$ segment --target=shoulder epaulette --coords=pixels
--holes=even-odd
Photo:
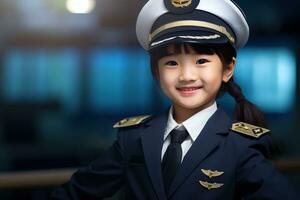
[[[245,123],[246,122],[240,122],[232,124],[231,130],[251,137],[258,138],[267,133],[271,131],[270,130],[260,127]]]
[[[120,121],[115,124],[114,124],[113,128],[117,128],[126,127],[137,125],[142,123],[143,122],[144,122],[152,116],[150,115],[141,115],[143,116],[138,116],[126,118]]]

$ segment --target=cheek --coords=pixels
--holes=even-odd
[[[171,71],[165,70],[159,70],[159,82],[162,89],[167,93],[169,93],[168,91],[173,89],[176,84],[177,78],[176,79],[176,74]]]
[[[206,86],[218,87],[222,82],[223,75],[222,70],[216,69],[214,70],[210,70],[207,72],[206,72],[204,77],[203,78],[203,82],[204,82],[208,85]]]
[[[203,78],[208,82],[217,82],[222,81],[223,75],[223,73],[221,69],[215,68],[217,69],[210,69],[205,72],[205,76]]]
[[[161,87],[165,88],[170,86],[172,84],[172,80],[171,76],[166,74],[167,73],[162,73],[160,72],[159,80]]]

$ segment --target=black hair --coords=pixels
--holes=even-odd
[[[172,48],[172,53],[166,46],[155,48],[149,51],[150,57],[151,71],[153,76],[157,79],[158,75],[158,61],[163,57],[173,54],[181,54],[183,46],[185,52],[189,53],[189,49],[188,46],[192,47],[192,49],[198,53],[211,55],[216,54],[220,57],[224,67],[227,67],[237,56],[236,50],[234,48],[230,43],[227,43],[222,45],[210,45],[188,44],[174,44],[174,48]],[[234,99],[236,103],[235,107],[234,116],[234,120],[235,120],[263,127],[267,127],[266,121],[264,115],[254,104],[247,100],[242,91],[239,85],[235,82],[233,77],[227,82],[222,82],[222,84],[217,97],[222,96],[227,91]]]

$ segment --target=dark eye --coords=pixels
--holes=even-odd
[[[198,60],[197,60],[196,64],[204,64],[208,62],[210,62],[206,59],[200,59]]]
[[[165,63],[165,65],[170,66],[176,66],[177,64],[177,62],[175,61],[169,61]]]

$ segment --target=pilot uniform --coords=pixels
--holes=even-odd
[[[169,192],[165,192],[162,176],[161,161],[163,151],[164,137],[170,125],[170,113],[166,112],[156,116],[143,116],[130,118],[123,120],[116,125],[119,129],[117,140],[103,155],[87,167],[78,170],[72,177],[70,181],[54,192],[52,198],[64,200],[95,199],[102,199],[113,195],[123,186],[126,200],[178,200],[187,199],[191,200],[246,199],[268,199],[272,200],[281,199],[300,199],[283,176],[278,173],[268,158],[273,153],[272,141],[267,129],[262,128],[243,123],[233,123],[220,106],[216,111],[211,107],[212,116],[205,110],[201,111],[195,115],[207,115],[207,121],[201,131],[184,156],[180,168],[171,185]]]
[[[100,199],[114,195],[120,188],[124,188],[126,200],[199,200],[264,199],[277,200],[300,199],[298,195],[283,176],[279,174],[272,164],[268,159],[272,154],[273,150],[271,137],[267,129],[242,122],[235,122],[230,119],[220,106],[215,103],[209,107],[199,112],[181,124],[177,124],[172,116],[172,107],[166,112],[153,116],[142,116],[127,118],[117,123],[115,127],[119,129],[116,140],[110,148],[101,156],[87,167],[78,170],[66,184],[54,191],[51,198],[59,200]],[[149,0],[142,9],[137,20],[136,30],[138,39],[142,47],[148,51],[169,43],[179,43],[220,44],[229,43],[236,49],[243,47],[247,42],[249,35],[249,28],[244,15],[240,8],[232,0]],[[167,190],[164,182],[164,175],[162,171],[162,165],[167,149],[170,145],[170,133],[178,129],[186,130],[189,135],[179,144],[182,149],[181,163]]]

